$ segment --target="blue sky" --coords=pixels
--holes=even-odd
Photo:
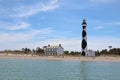
[[[104,49],[108,49],[109,44],[115,48],[120,48],[120,33],[119,35],[120,29],[120,16],[119,18],[120,12],[120,1],[118,0],[0,0],[0,46],[0,50],[11,49],[11,50],[24,48],[25,47],[31,48],[32,49],[38,47],[42,47],[49,44],[51,45],[55,45],[62,44],[65,50],[81,51],[81,34],[82,28],[81,24],[83,19],[86,19],[87,23],[87,31],[88,49],[99,50]]]

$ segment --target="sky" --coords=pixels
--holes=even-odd
[[[87,35],[88,49],[97,50],[108,49],[108,46],[112,46],[114,48],[120,48],[120,0],[0,0],[0,50],[20,50],[27,47],[27,48],[34,49],[37,47],[41,47],[45,46],[49,44],[52,46],[55,46],[61,44],[64,48],[64,50],[75,51],[81,51],[82,27],[81,23],[83,19],[86,19],[87,25]]]

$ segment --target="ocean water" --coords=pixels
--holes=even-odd
[[[0,59],[0,80],[120,80],[120,62],[91,62],[81,61],[59,60],[58,61],[52,60],[39,60],[21,59]]]

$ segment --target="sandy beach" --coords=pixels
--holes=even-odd
[[[86,61],[104,61],[108,62],[106,61],[111,62],[120,62],[120,56],[98,56],[94,58],[90,57],[76,56],[40,56],[36,55],[32,56],[33,55],[29,55],[23,54],[25,55],[17,54],[18,55],[14,54],[8,54],[7,56],[4,54],[0,54],[0,60],[1,58],[5,58],[18,59],[35,59],[48,60],[73,60]]]

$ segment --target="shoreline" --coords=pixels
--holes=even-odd
[[[0,59],[4,58],[5,60],[5,58],[10,59],[32,59],[45,60],[71,60],[84,61],[90,61],[103,62],[120,62],[120,56],[98,56],[94,58],[92,57],[76,56],[43,56],[33,55],[35,56],[29,55],[27,55],[23,54],[25,55],[16,54],[18,55],[14,54],[8,54],[7,56],[4,54],[0,54]]]

